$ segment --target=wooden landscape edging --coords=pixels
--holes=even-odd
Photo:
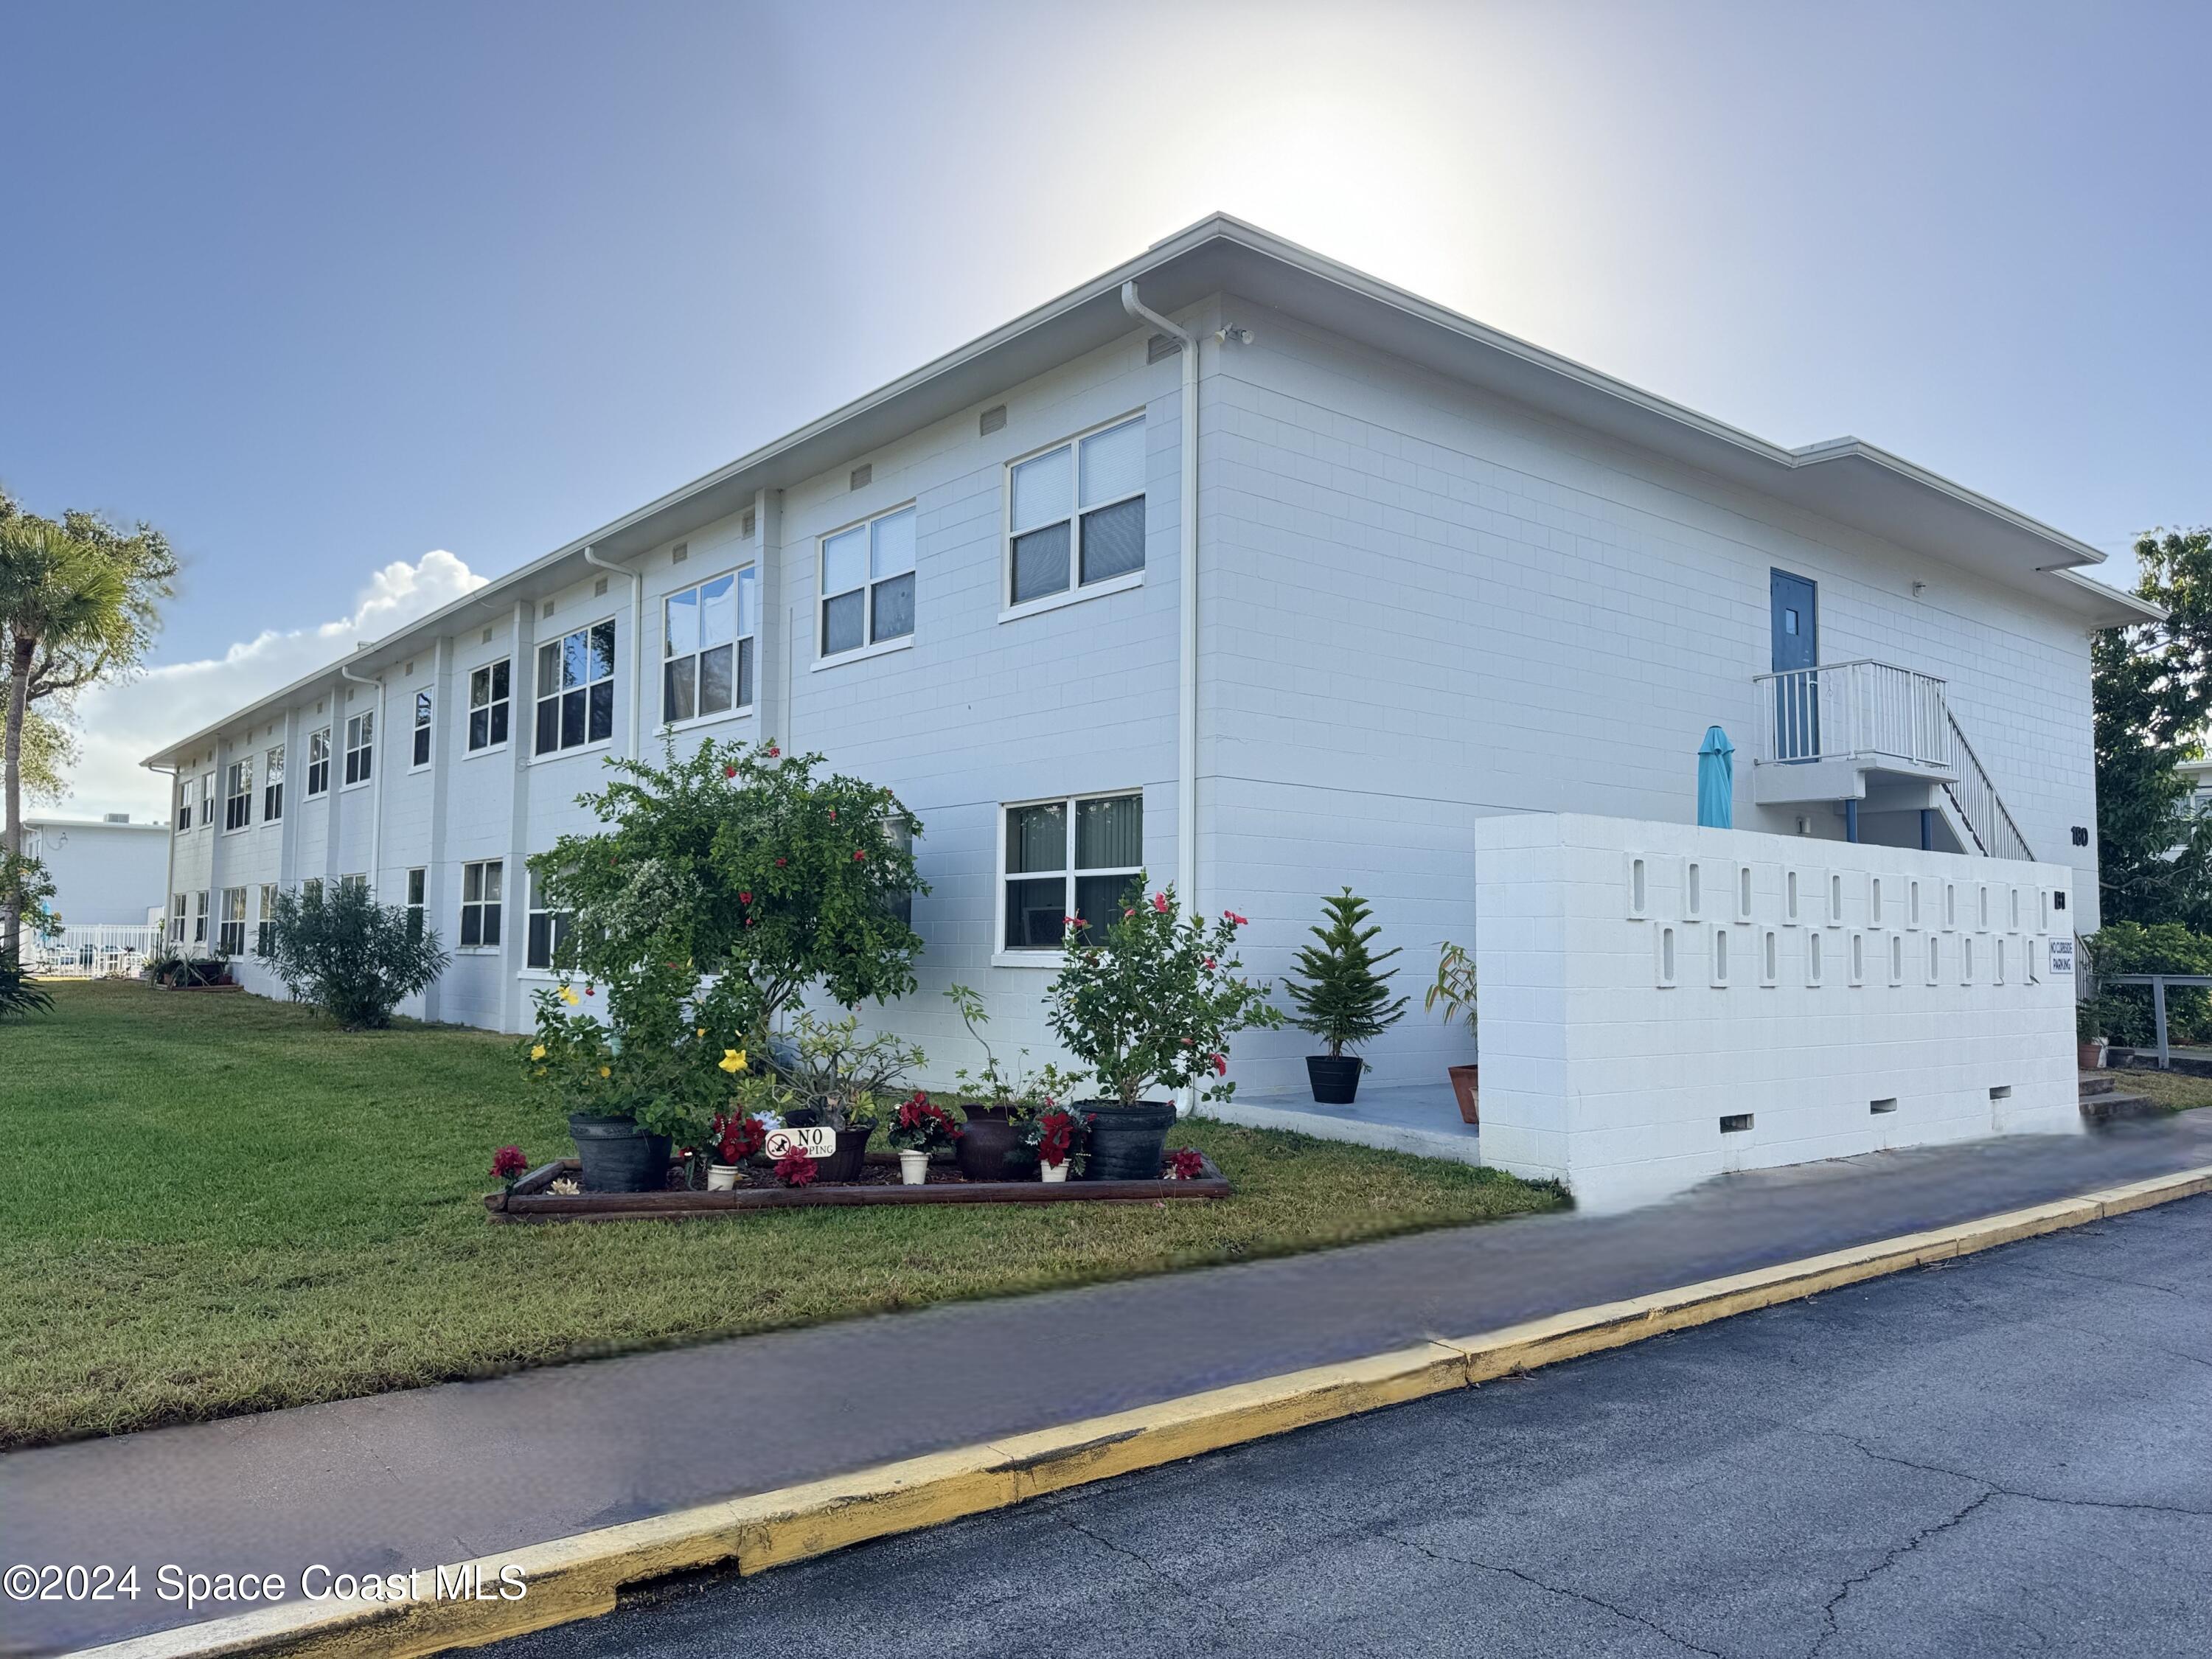
[[[490,1220],[502,1222],[712,1217],[760,1210],[828,1206],[1001,1203],[1045,1204],[1075,1201],[1153,1202],[1172,1200],[1212,1200],[1230,1196],[1231,1185],[1209,1158],[1200,1176],[1188,1180],[955,1182],[910,1186],[897,1184],[829,1184],[798,1188],[769,1187],[720,1192],[672,1190],[643,1193],[589,1193],[558,1196],[547,1190],[554,1180],[579,1171],[579,1160],[572,1158],[550,1162],[519,1179],[511,1189],[486,1194],[483,1200]]]

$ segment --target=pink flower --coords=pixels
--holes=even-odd
[[[1164,892],[1152,895],[1152,904],[1155,913],[1164,914],[1168,911],[1169,906]]]
[[[780,867],[784,866],[787,861],[786,858],[779,857],[775,861],[776,866]]]
[[[829,811],[829,817],[831,821],[835,821],[837,816],[836,808],[830,808]]]
[[[781,750],[772,742],[769,746],[766,752],[769,757],[779,757]]]
[[[1216,967],[1216,959],[1211,956],[1207,956],[1202,958],[1204,967],[1210,971]]]
[[[741,890],[738,896],[742,903],[749,905],[752,902],[752,893],[749,890]]]
[[[1218,1076],[1225,1075],[1227,1066],[1225,1055],[1216,1052],[1212,1057],[1213,1066]]]
[[[1136,911],[1132,908],[1125,908],[1123,914],[1124,919],[1127,919],[1134,915]]]
[[[1225,910],[1223,914],[1224,920],[1237,927],[1249,925],[1248,919],[1232,911]]]
[[[726,779],[733,779],[737,775],[738,769],[733,763],[724,767]]]
[[[863,861],[865,858],[865,851],[861,849],[855,849],[853,855],[854,861]]]

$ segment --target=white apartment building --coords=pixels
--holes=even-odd
[[[2080,933],[2096,927],[2089,637],[2154,611],[2077,573],[2102,561],[2095,549],[1856,440],[1788,451],[1496,331],[1233,219],[1216,216],[910,375],[563,547],[149,757],[176,777],[167,914],[180,944],[231,953],[249,988],[272,989],[254,957],[259,923],[280,887],[354,878],[423,913],[455,961],[411,1013],[509,1030],[525,1024],[548,941],[523,860],[573,828],[607,760],[678,741],[768,738],[894,788],[921,818],[922,989],[877,1018],[924,1042],[937,1072],[973,1060],[939,991],[957,981],[984,990],[1006,1042],[1048,1052],[1039,1006],[1063,915],[1143,866],[1211,910],[1249,915],[1247,967],[1279,975],[1327,894],[1347,884],[1370,900],[1414,988],[1443,939],[1473,940],[1476,822],[1530,810],[1694,823],[1698,743],[1717,724],[1735,743],[1738,827],[2071,866]],[[1377,1084],[1432,1079],[1467,1040],[1414,1017],[1370,1048]],[[1234,1074],[1256,1091],[1299,1083],[1309,1039],[1288,1030],[1240,1042]]]

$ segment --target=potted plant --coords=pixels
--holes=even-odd
[[[1425,1011],[1433,1011],[1442,1005],[1443,1023],[1448,1029],[1455,1018],[1463,1018],[1471,1037],[1477,1032],[1476,964],[1462,946],[1447,942],[1442,945],[1436,978],[1425,993]],[[1448,1070],[1462,1121],[1468,1125],[1479,1125],[1479,1066],[1450,1066]]]
[[[988,1017],[980,996],[965,985],[952,985],[944,994],[954,1003],[970,1034],[983,1050],[984,1064],[980,1073],[961,1069],[954,1073],[965,1125],[954,1149],[963,1177],[973,1182],[994,1182],[1010,1179],[1029,1162],[1024,1148],[1036,1144],[1024,1133],[1038,1111],[1071,1096],[1075,1080],[1049,1064],[1033,1071],[1028,1067],[1028,1049],[1018,1050],[1011,1066],[1002,1067],[981,1030]]]
[[[881,1100],[896,1094],[907,1075],[927,1062],[921,1051],[888,1032],[861,1037],[856,1015],[825,1021],[803,1012],[793,1020],[793,1044],[782,1063],[785,1083],[800,1103],[784,1115],[793,1127],[826,1126],[837,1130],[836,1152],[817,1161],[819,1179],[825,1183],[857,1181],[864,1166],[867,1143],[882,1119]]]
[[[1225,1080],[1229,1037],[1247,1027],[1278,1027],[1284,1016],[1268,1002],[1269,986],[1241,978],[1234,948],[1243,918],[1228,911],[1211,926],[1179,914],[1171,889],[1146,896],[1141,872],[1126,894],[1121,915],[1101,931],[1070,916],[1064,936],[1065,957],[1047,993],[1049,1024],[1056,1036],[1103,1085],[1107,1097],[1075,1102],[1088,1131],[1087,1179],[1157,1179],[1166,1133],[1177,1115],[1174,1101],[1143,1098],[1154,1087],[1172,1091],[1204,1082],[1203,1098],[1227,1099],[1235,1087]]]
[[[887,1138],[899,1157],[902,1184],[924,1185],[930,1156],[936,1149],[954,1147],[963,1132],[947,1110],[932,1103],[926,1092],[918,1090],[895,1109]]]
[[[1085,1155],[1080,1149],[1085,1135],[1084,1122],[1071,1108],[1049,1104],[1029,1120],[1022,1130],[1026,1144],[1036,1149],[1041,1179],[1047,1183],[1064,1182],[1073,1169],[1081,1164]]]
[[[1380,965],[1400,953],[1397,947],[1373,955],[1368,947],[1381,928],[1368,924],[1369,907],[1347,887],[1337,896],[1322,900],[1328,921],[1310,930],[1318,943],[1301,949],[1296,968],[1285,977],[1285,989],[1297,1010],[1291,1023],[1325,1042],[1328,1054],[1306,1057],[1312,1096],[1316,1103],[1352,1104],[1366,1062],[1356,1054],[1345,1054],[1344,1048],[1372,1040],[1403,1017],[1407,999],[1391,999],[1389,983],[1395,971],[1378,971]]]
[[[2101,1016],[2098,1003],[2094,1000],[2082,1000],[2076,1003],[2077,1065],[2081,1070],[2099,1069],[2105,1064],[2106,1042],[2102,1031]]]
[[[739,1110],[716,1115],[710,1121],[708,1141],[709,1156],[706,1185],[708,1191],[733,1191],[743,1164],[763,1149],[769,1129],[761,1119],[746,1111]]]

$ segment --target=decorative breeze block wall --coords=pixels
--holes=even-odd
[[[2051,939],[2072,939],[2071,872],[2064,867],[1579,814],[1489,817],[1477,825],[1477,922],[1483,1160],[1522,1176],[1562,1179],[1587,1208],[1615,1208],[1664,1197],[1720,1172],[2010,1133],[2080,1133],[2071,973],[2052,974]]]

